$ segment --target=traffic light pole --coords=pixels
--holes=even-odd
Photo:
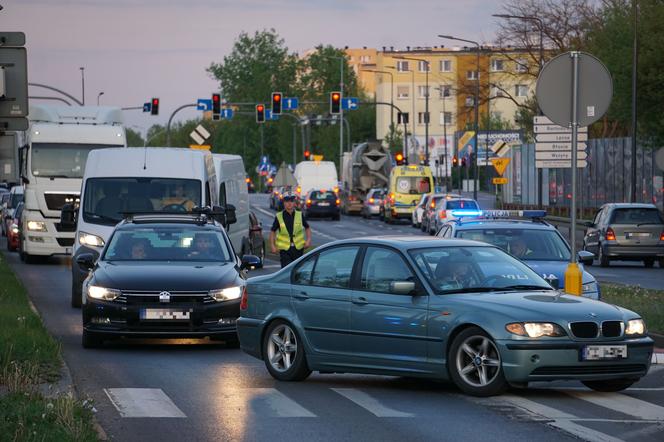
[[[360,104],[367,105],[380,105],[389,106],[393,109],[397,110],[398,113],[403,115],[402,110],[397,106],[392,103],[375,101],[370,102],[360,102]],[[403,147],[402,152],[405,158],[407,158],[407,128],[407,124],[408,123],[404,122],[404,138],[403,136],[404,143]]]
[[[173,111],[173,112],[170,116],[168,121],[166,130],[166,134],[167,142],[166,140],[167,147],[171,147],[171,142],[170,129],[172,121],[175,115],[180,111],[187,108],[192,107],[196,107],[199,105],[195,104],[186,104],[179,107]]]

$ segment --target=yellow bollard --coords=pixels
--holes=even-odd
[[[569,294],[580,296],[582,295],[582,272],[577,262],[573,263],[569,263],[566,269],[565,274],[565,280],[564,291]]]

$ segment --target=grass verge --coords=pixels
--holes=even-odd
[[[649,331],[659,334],[664,334],[664,290],[655,290],[642,288],[638,286],[631,286],[608,284],[601,284],[601,289],[602,299],[606,302],[626,308],[639,314],[646,322]]]
[[[80,441],[98,440],[93,427],[91,407],[74,399],[71,395],[55,397],[45,397],[40,392],[40,385],[58,381],[62,364],[59,343],[48,334],[39,317],[31,308],[25,290],[8,266],[2,254],[0,254],[0,440],[57,441],[69,440]]]

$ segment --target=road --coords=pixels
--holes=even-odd
[[[62,344],[65,359],[80,396],[94,400],[98,420],[112,440],[135,441],[183,440],[190,441],[234,440],[311,441],[473,440],[490,438],[495,441],[531,440],[552,441],[580,439],[596,441],[658,441],[664,439],[664,365],[653,366],[648,376],[622,394],[602,394],[588,391],[578,382],[542,383],[495,398],[480,399],[463,396],[452,386],[446,383],[380,376],[315,374],[303,383],[280,383],[271,378],[262,363],[237,350],[203,340],[158,341],[119,341],[101,349],[85,350],[80,346],[81,324],[80,311],[69,307],[70,273],[66,259],[52,259],[42,264],[24,265],[16,254],[3,252],[28,291],[49,330]],[[327,240],[380,233],[421,233],[409,226],[389,226],[356,218],[343,217],[341,222],[312,221],[317,244]],[[271,222],[270,212],[258,212],[265,226]],[[252,274],[275,271],[276,262],[270,261],[267,268]],[[256,207],[262,205],[262,195],[251,198]]]

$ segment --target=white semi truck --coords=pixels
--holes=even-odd
[[[23,145],[19,152],[21,177],[25,190],[25,202],[22,224],[22,239],[20,243],[20,255],[24,261],[31,262],[36,256],[71,255],[75,237],[75,229],[60,226],[61,208],[66,203],[78,203],[88,153],[93,149],[113,147],[126,147],[126,136],[122,121],[122,111],[118,108],[85,106],[79,107],[32,105],[29,111],[30,127],[24,134]]]

